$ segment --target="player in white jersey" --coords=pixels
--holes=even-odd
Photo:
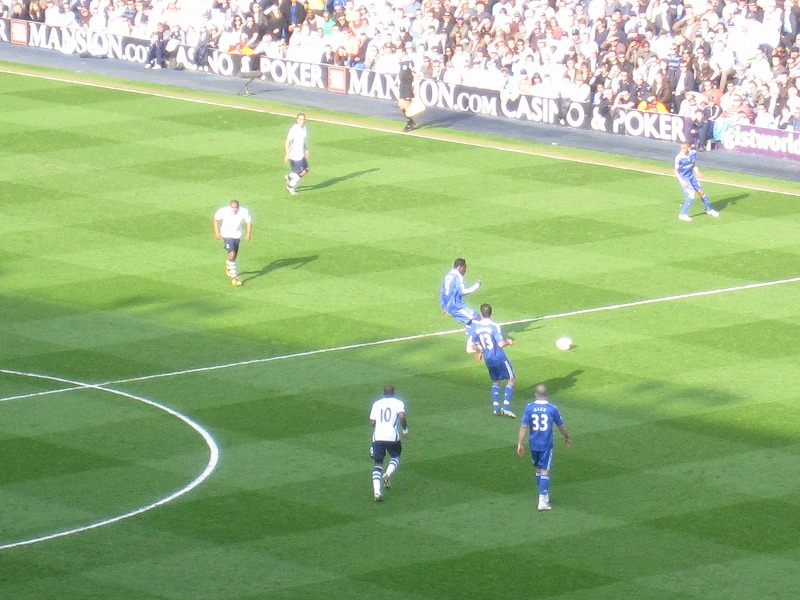
[[[288,132],[284,147],[285,153],[284,158],[284,162],[290,164],[290,172],[285,177],[287,184],[286,188],[289,193],[293,195],[297,193],[296,187],[299,182],[309,171],[309,166],[308,162],[309,152],[307,145],[307,131],[305,125],[306,118],[304,113],[299,113],[296,118],[296,122],[292,126]]]
[[[406,438],[408,434],[405,402],[395,397],[395,388],[391,385],[385,385],[383,391],[383,396],[373,403],[370,413],[369,420],[373,430],[370,454],[374,462],[372,473],[372,480],[374,499],[379,502],[383,500],[382,483],[388,490],[391,486],[391,476],[399,466],[402,449],[401,438]],[[390,457],[389,465],[383,473],[384,457],[388,453]]]
[[[227,255],[225,270],[226,275],[230,277],[232,285],[237,287],[243,285],[242,281],[238,279],[236,261],[238,254],[240,242],[243,234],[242,230],[244,225],[244,239],[250,242],[252,229],[252,219],[248,209],[240,206],[239,200],[232,200],[228,206],[222,207],[216,211],[212,221],[216,240],[223,239],[224,245]]]

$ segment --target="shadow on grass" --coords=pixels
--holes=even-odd
[[[523,390],[523,394],[527,397],[533,397],[536,387],[539,383],[543,383],[547,388],[549,394],[553,395],[570,388],[576,385],[578,376],[582,375],[585,372],[584,369],[577,369],[566,375],[559,377],[553,377],[543,381],[534,384]]]
[[[513,323],[508,325],[504,325],[503,328],[504,333],[509,334],[518,334],[534,329],[540,329],[544,326],[540,325],[533,326],[533,322],[525,322],[521,323]]]
[[[323,189],[340,183],[347,180],[362,176],[369,173],[380,171],[377,167],[375,168],[367,169],[346,174],[337,177],[331,178],[313,185],[298,187],[298,191]]]
[[[743,200],[749,198],[750,194],[739,194],[718,199],[712,200],[712,205],[716,210],[721,211],[725,209],[729,205],[735,205],[739,200]]]
[[[266,265],[258,271],[244,271],[240,273],[244,281],[249,281],[266,275],[275,270],[286,268],[290,268],[297,269],[318,259],[318,255],[309,255],[311,256],[283,258],[276,260]]]

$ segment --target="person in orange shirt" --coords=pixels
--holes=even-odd
[[[664,103],[658,101],[654,95],[650,95],[647,99],[640,102],[637,106],[637,110],[645,112],[654,112],[665,113],[670,112]]]

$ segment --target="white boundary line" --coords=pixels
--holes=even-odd
[[[121,384],[218,370],[241,366],[265,363],[289,359],[369,347],[447,335],[464,332],[463,328],[435,332],[411,335],[374,341],[313,350],[264,358],[253,359],[224,364],[180,370],[150,375],[114,380],[98,385],[103,386]],[[578,310],[509,321],[501,324],[506,325],[522,324],[634,307],[746,290],[799,282],[800,276],[790,278],[687,293]]]
[[[220,450],[216,442],[209,432],[193,420],[179,412],[155,401],[101,385],[88,384],[57,377],[4,369],[0,369],[0,373],[43,379],[73,384],[73,387],[16,396],[0,398],[0,402],[16,399],[33,397],[84,389],[94,389],[124,397],[149,405],[163,411],[187,424],[203,438],[209,450],[209,459],[203,471],[185,486],[170,494],[156,501],[129,512],[86,525],[65,530],[54,533],[0,545],[0,551],[33,544],[79,533],[108,525],[136,516],[168,503],[188,493],[206,480],[216,468],[219,462]]]
[[[212,436],[201,426],[183,414],[157,402],[109,387],[113,385],[198,373],[328,353],[461,333],[463,328],[429,333],[417,334],[375,341],[307,351],[284,355],[217,365],[116,380],[98,384],[90,384],[57,377],[4,369],[0,369],[0,373],[45,379],[68,384],[72,387],[0,398],[0,403],[11,400],[42,396],[82,389],[96,389],[138,401],[162,410],[186,423],[202,436],[210,450],[210,458],[203,472],[187,485],[175,492],[157,501],[127,513],[84,526],[25,540],[0,545],[0,550],[23,546],[74,534],[108,525],[143,513],[165,504],[191,491],[208,478],[218,465],[220,450]],[[789,278],[673,295],[534,317],[506,322],[502,325],[522,324],[667,302],[799,282],[800,276]]]
[[[218,101],[213,101],[127,87],[122,84],[118,86],[103,84],[41,74],[19,72],[0,68],[0,73],[22,76],[96,88],[126,92],[172,100],[176,100],[211,106],[235,109],[293,118],[296,115],[260,107],[250,107]],[[506,147],[433,135],[429,132],[417,130],[413,136],[428,139],[481,148],[488,148],[500,151],[573,162],[667,177],[674,177],[671,172],[660,171],[633,166],[609,163],[594,159],[556,155],[540,151]],[[767,188],[704,177],[703,182],[718,184],[748,190],[800,197],[800,192]],[[393,129],[323,118],[314,118],[313,121],[328,124],[406,136],[409,134]],[[190,88],[186,88],[188,93],[204,93]],[[626,159],[623,155],[614,155]],[[153,82],[142,82],[143,85]],[[527,140],[519,140],[521,144]],[[787,184],[794,183],[786,180]]]
[[[219,460],[219,448],[212,436],[201,426],[183,414],[157,402],[108,387],[112,385],[203,372],[301,357],[446,335],[461,332],[462,328],[400,337],[265,358],[117,380],[99,384],[88,384],[51,376],[0,369],[0,373],[40,378],[75,385],[73,387],[0,398],[0,402],[46,395],[81,389],[95,389],[125,397],[153,406],[181,420],[200,434],[209,448],[210,458],[203,472],[185,487],[162,499],[130,512],[85,526],[22,541],[0,545],[0,550],[8,549],[66,536],[104,526],[138,515],[169,502],[187,493],[202,483],[215,469]],[[507,322],[503,325],[520,324],[619,309],[795,282],[800,281],[800,276],[786,279],[683,294],[541,316]],[[0,73],[16,75],[175,100],[288,117],[295,115],[258,107],[244,107],[236,104],[192,98],[120,86],[115,86],[38,74],[17,72],[0,68]],[[580,158],[574,158],[533,151],[441,137],[418,132],[414,136],[468,146],[485,148],[552,159],[671,177],[668,173]],[[706,178],[703,181],[739,188],[799,197],[800,193],[764,188]],[[391,129],[320,118],[316,122],[403,135]]]

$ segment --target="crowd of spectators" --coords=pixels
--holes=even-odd
[[[798,32],[800,13],[797,0],[306,0],[196,0],[0,0],[5,17],[38,21],[58,27],[81,27],[150,41],[147,67],[160,68],[169,64],[179,44],[192,47],[186,68],[206,70],[209,52],[216,49],[249,57],[254,70],[259,56],[367,69],[386,74],[396,74],[402,48],[412,60],[417,77],[494,90],[510,100],[523,94],[593,104],[600,115],[610,115],[621,108],[674,113],[692,119],[692,132],[700,148],[731,124],[740,123],[800,131],[800,58]]]

